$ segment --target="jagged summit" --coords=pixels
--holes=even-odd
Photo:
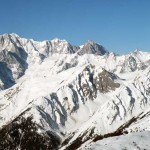
[[[40,42],[29,39],[23,38],[18,35],[14,33],[10,34],[4,34],[0,36],[0,61],[2,62],[1,67],[2,68],[3,68],[0,73],[1,74],[1,78],[2,84],[0,87],[3,89],[7,88],[13,85],[16,81],[19,78],[23,75],[28,67],[29,64],[33,64],[36,62],[41,62],[46,58],[54,54],[74,54],[79,52],[83,54],[104,54],[104,48],[101,46],[91,41],[88,41],[82,48],[78,46],[74,46],[69,43],[65,40],[55,39],[48,41],[49,40]],[[9,70],[9,76],[7,73]]]
[[[29,39],[23,38],[16,34],[17,33],[14,33],[10,34],[4,34],[0,36],[0,40],[1,42],[0,46],[2,45],[2,41],[5,41],[7,44],[8,46],[8,43],[12,43],[14,42],[19,46],[23,47],[25,50],[28,49],[24,47],[25,43],[27,48],[29,45],[33,46],[35,49],[36,50],[40,49],[42,47],[47,47],[44,49],[49,49],[50,52],[55,53],[76,53],[78,51],[83,54],[92,54],[103,55],[108,52],[103,46],[98,44],[91,40],[89,40],[84,44],[82,48],[79,46],[74,46],[70,44],[70,43],[65,40],[63,40],[56,38],[52,40],[41,41],[34,41],[33,39]],[[1,47],[2,50],[5,47]],[[52,44],[53,47],[51,47]],[[5,44],[4,46],[6,46]],[[52,49],[53,48],[53,51]]]
[[[81,55],[86,54],[90,54],[103,55],[109,52],[103,47],[103,46],[98,44],[91,40],[88,40],[83,46],[79,53]]]
[[[140,52],[141,50],[137,48],[137,49],[134,50],[134,52]]]

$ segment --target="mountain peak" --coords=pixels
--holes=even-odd
[[[64,43],[69,43],[67,41],[63,39],[64,40],[62,40],[58,38],[54,38],[54,39],[50,41],[57,43],[63,42]]]
[[[105,49],[107,48],[105,48],[101,45],[98,44],[91,40],[88,40],[83,46],[80,51],[79,53],[80,55],[87,54],[93,54],[100,55],[104,55],[109,52]]]
[[[7,38],[12,37],[20,37],[18,34],[14,33],[9,33],[11,34],[6,33],[1,35],[0,36],[1,37]]]
[[[21,37],[19,35],[15,33],[13,33],[9,34],[9,35],[17,37]]]
[[[140,49],[136,49],[132,52],[135,53],[136,53],[136,54],[141,52],[141,50]]]
[[[88,41],[84,44],[88,43],[91,44],[97,44],[92,40],[86,40]]]

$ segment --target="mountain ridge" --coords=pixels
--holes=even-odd
[[[121,56],[108,52],[103,46],[99,46],[92,41],[89,41],[82,47],[70,45],[68,42],[56,39],[51,42],[49,41],[38,42],[30,40],[16,38],[17,35],[13,34],[14,37],[5,36],[11,39],[10,40],[0,37],[0,84],[1,89],[0,94],[0,132],[5,137],[0,143],[0,148],[4,149],[8,146],[11,148],[23,148],[25,144],[19,144],[21,140],[25,142],[29,134],[32,138],[27,142],[32,143],[33,137],[32,130],[37,133],[38,139],[48,140],[46,145],[52,149],[76,149],[84,146],[86,142],[94,141],[102,136],[109,137],[117,133],[119,128],[131,121],[131,125],[121,130],[120,134],[136,132],[143,130],[149,131],[148,122],[143,126],[141,125],[149,119],[150,93],[150,53],[146,52],[137,51]],[[28,128],[29,132],[24,128],[24,124],[27,124],[33,128]],[[50,142],[53,136],[55,140],[54,145]],[[32,148],[36,147],[33,142]],[[146,114],[142,116],[139,114]],[[17,135],[17,142],[15,140]],[[137,118],[135,120],[131,118]]]

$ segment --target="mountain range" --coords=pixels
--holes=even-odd
[[[136,149],[149,149],[150,145],[149,141],[150,137],[150,52],[144,52],[136,50],[126,55],[118,55],[109,51],[101,45],[89,39],[83,46],[75,46],[64,40],[56,39],[43,41],[41,42],[30,39],[23,38],[14,33],[12,34],[4,34],[0,36],[0,140],[0,149],[13,150],[35,150],[44,150],[48,149],[55,150],[74,150],[78,149],[82,150],[87,149],[97,150],[101,149],[105,150]]]

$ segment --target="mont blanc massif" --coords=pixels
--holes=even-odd
[[[144,52],[136,50],[126,55],[118,55],[109,51],[102,46],[90,40],[81,46],[74,46],[64,40],[55,39],[40,42],[29,39],[23,38],[14,33],[12,34],[4,34],[0,36],[0,150],[90,150],[150,150],[150,60],[150,52]]]

